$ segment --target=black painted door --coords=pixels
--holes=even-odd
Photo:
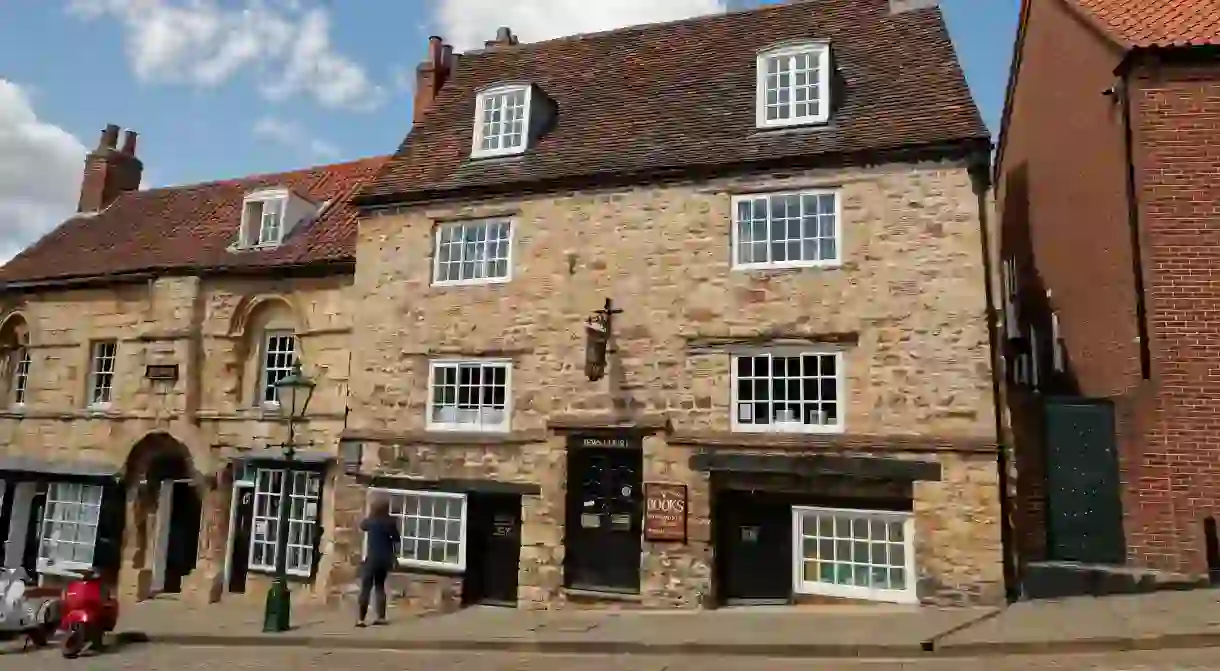
[[[7,566],[7,550],[10,533],[9,527],[12,514],[13,502],[17,481],[0,479],[0,566]]]
[[[627,448],[581,448],[568,451],[568,484],[565,540],[565,583],[570,587],[637,593],[640,588],[640,563],[642,520],[642,450]]]
[[[792,549],[791,506],[781,501],[746,492],[726,491],[717,495],[717,545],[716,549],[717,573],[721,582],[721,596],[724,601],[749,601],[788,602],[792,593]]]
[[[248,570],[250,543],[253,520],[253,488],[249,487],[238,488],[237,501],[237,509],[234,516],[234,525],[232,551],[230,558],[229,591],[236,593],[245,593]]]
[[[40,486],[41,491],[36,494],[31,501],[29,518],[27,524],[27,534],[22,566],[30,576],[34,576],[37,572],[37,557],[42,541],[42,525],[47,496],[45,486]]]
[[[175,482],[172,491],[171,524],[167,546],[165,584],[163,592],[176,593],[181,591],[182,579],[192,571],[196,564],[202,509],[199,495],[189,482]]]
[[[1055,560],[1103,564],[1123,564],[1126,556],[1113,405],[1102,402],[1086,402],[1080,399],[1051,398],[1046,401],[1045,420],[1048,555]]]
[[[463,602],[468,604],[477,603],[516,607],[517,599],[521,528],[521,497],[514,495],[473,493],[468,496],[467,570],[463,585]]]

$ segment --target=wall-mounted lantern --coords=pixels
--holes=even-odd
[[[614,308],[611,299],[607,298],[603,309],[597,310],[585,321],[586,347],[585,374],[590,381],[597,381],[604,377],[607,360],[607,354],[612,352],[609,348],[609,343],[612,333],[613,315],[621,313],[621,309]]]

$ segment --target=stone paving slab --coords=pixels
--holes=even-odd
[[[1199,589],[1188,591],[1172,591],[1147,594],[1100,597],[1078,597],[1054,600],[1020,602],[1010,606],[999,616],[979,621],[971,626],[940,638],[936,643],[937,652],[967,654],[979,650],[1001,648],[1011,653],[1040,651],[1049,648],[1058,650],[1141,649],[1220,646],[1220,589]]]

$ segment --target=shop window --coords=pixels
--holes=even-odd
[[[464,542],[467,506],[465,495],[460,493],[393,490],[374,490],[387,497],[390,505],[390,513],[398,522],[401,539],[398,561],[400,565],[411,567],[465,570],[465,549]]]
[[[308,578],[312,573],[315,531],[320,501],[321,476],[318,472],[293,470],[293,486],[288,508],[287,574]],[[249,567],[252,571],[275,572],[279,526],[279,508],[285,470],[261,468],[255,471],[253,525],[250,547]]]
[[[75,483],[51,483],[48,489],[36,569],[40,572],[55,573],[57,569],[72,571],[88,569],[93,566],[103,488],[99,485]]]
[[[794,544],[796,567],[795,591],[804,594],[893,602],[917,602],[914,557],[914,519],[912,513],[805,507],[793,507]]]

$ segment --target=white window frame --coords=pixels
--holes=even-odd
[[[12,374],[12,386],[11,405],[17,408],[25,407],[28,396],[28,387],[30,370],[32,365],[31,351],[28,344],[19,344],[15,352],[14,363]]]
[[[262,344],[259,363],[258,390],[255,404],[270,409],[278,409],[280,405],[277,389],[274,400],[267,400],[267,394],[269,389],[273,388],[275,383],[289,374],[295,361],[299,358],[300,350],[299,338],[294,331],[287,329],[268,329],[263,332]],[[269,365],[269,359],[272,353],[271,346],[275,338],[291,338],[293,346],[292,354],[286,368],[277,367],[273,370],[283,375],[277,376],[275,381],[271,380],[272,369]],[[284,350],[278,350],[278,354],[283,354]]]
[[[114,396],[114,385],[117,379],[118,343],[116,339],[103,339],[90,342],[89,367],[87,390],[88,395],[87,406],[91,408],[107,408],[111,406]],[[109,369],[102,371],[102,362],[108,360],[110,364]],[[107,347],[112,348],[111,355],[105,356],[102,350]],[[104,398],[99,398],[100,391],[105,388]]]
[[[731,199],[731,267],[735,270],[782,269],[793,268],[833,268],[842,265],[843,253],[842,193],[840,189],[801,189],[803,190],[735,195]],[[774,239],[771,234],[773,223],[770,214],[770,203],[772,198],[797,196],[799,198],[806,196],[822,197],[828,195],[834,197],[834,219],[833,238],[835,245],[835,253],[833,258],[811,260],[750,262],[746,263],[740,262],[741,242],[739,212],[739,203],[766,198],[767,202],[767,241],[768,255]]]
[[[471,156],[475,158],[480,158],[517,155],[523,153],[528,149],[530,142],[530,128],[533,87],[528,84],[511,84],[485,89],[477,93]],[[499,96],[512,94],[519,92],[524,92],[524,106],[522,116],[522,134],[520,146],[508,148],[483,149],[482,144],[484,137],[484,124],[483,117],[488,101]]]
[[[829,42],[821,41],[790,45],[770,49],[758,53],[756,61],[756,124],[758,128],[778,128],[825,123],[829,121],[832,98],[830,89],[831,51]],[[795,84],[790,82],[788,106],[793,115],[785,119],[767,119],[767,60],[771,58],[792,58],[802,54],[808,54],[816,60],[818,67],[817,81],[819,93],[818,113],[795,117],[795,107],[798,103],[795,99]]]
[[[913,512],[872,510],[810,506],[792,506],[793,562],[793,587],[794,593],[895,603],[918,603],[917,589],[918,581],[915,557],[915,518]],[[888,525],[895,522],[902,524],[904,559],[902,568],[904,577],[904,589],[875,588],[868,586],[846,585],[825,582],[804,580],[804,544],[803,521],[806,515],[819,515],[817,514],[863,518],[871,524],[876,521]]]
[[[243,199],[242,208],[241,240],[240,246],[251,249],[272,248],[279,246],[283,241],[285,230],[285,223],[289,200],[287,192],[279,190],[249,194]],[[264,238],[264,234],[267,222],[266,211],[267,203],[275,203],[278,208],[278,223],[274,239]],[[260,204],[258,221],[252,221],[249,210],[252,204]]]
[[[399,566],[411,568],[436,569],[444,571],[461,572],[466,570],[467,531],[468,525],[468,499],[465,493],[431,490],[414,490],[379,487],[371,487],[368,491],[384,496],[417,497],[460,501],[460,524],[458,540],[458,558],[456,562],[436,561],[405,557],[403,551],[409,541],[430,543],[435,542],[453,542],[446,539],[438,539],[434,536],[420,537],[417,526],[414,536],[407,533],[407,517],[414,517],[418,520],[423,516],[390,513],[398,523],[401,541],[397,551],[396,561]],[[367,555],[367,535],[364,535],[363,554]],[[448,518],[429,517],[434,522],[438,520],[452,521]],[[391,504],[391,512],[395,508]]]
[[[315,557],[314,539],[320,522],[321,504],[322,473],[310,470],[260,467],[254,470],[252,520],[248,565],[249,570],[264,573],[275,573],[277,539],[266,532],[259,534],[259,522],[263,522],[268,530],[275,523],[278,535],[279,499],[283,491],[283,478],[290,473],[294,478],[294,485],[289,504],[289,541],[286,547],[291,558],[291,549],[296,548],[308,559],[303,566],[286,563],[286,574],[307,579],[311,576]],[[305,542],[293,542],[292,533],[295,524],[297,528],[302,528],[307,535]],[[269,485],[274,473],[280,473],[280,487],[275,492],[263,484]],[[261,499],[269,499],[266,514],[259,515],[259,504]],[[298,499],[301,503],[302,516],[294,517],[293,505]],[[267,548],[267,552],[259,562],[255,559],[257,547]],[[314,514],[311,520],[306,514],[311,502],[314,506]],[[311,492],[309,488],[311,481],[317,486]]]
[[[511,218],[489,218],[483,219],[440,222],[434,227],[433,264],[432,285],[437,286],[453,286],[494,284],[510,282],[512,276],[513,254],[513,240],[515,232],[515,221]],[[492,276],[487,273],[493,260],[502,260],[499,258],[493,259],[486,254],[488,238],[483,240],[484,259],[475,262],[485,274],[481,277],[450,279],[441,279],[442,262],[441,257],[442,242],[445,231],[457,229],[461,241],[458,246],[464,256],[466,251],[464,234],[467,227],[478,226],[488,227],[488,234],[495,224],[503,224],[507,225],[506,250],[503,258],[506,266],[504,276]],[[459,261],[459,266],[465,261]],[[453,263],[452,259],[446,263]]]
[[[101,485],[75,482],[51,482],[47,488],[45,505],[38,535],[37,570],[54,574],[63,571],[82,571],[90,569],[94,565],[104,490]],[[88,546],[88,560],[55,561],[48,553],[51,545],[62,544]],[[75,531],[71,540],[52,539],[51,535],[57,527],[61,529],[72,527]],[[81,541],[80,536],[81,529],[87,531],[91,537]],[[60,512],[71,507],[71,513],[66,515]]]
[[[847,409],[845,359],[844,350],[828,347],[795,347],[782,346],[734,349],[730,351],[730,377],[731,389],[730,396],[731,428],[733,432],[784,434],[842,434],[845,430],[845,418]],[[831,356],[835,359],[836,383],[836,422],[832,424],[817,425],[800,422],[788,422],[778,423],[773,420],[767,424],[743,423],[740,419],[739,409],[738,372],[738,358],[743,357],[753,357],[762,355],[789,357],[798,357],[808,355]]]
[[[510,431],[513,406],[513,364],[511,359],[499,358],[487,358],[483,359],[434,359],[429,362],[427,415],[426,424],[428,430],[435,431],[485,432],[493,433]],[[494,424],[484,423],[441,422],[434,420],[436,407],[435,400],[435,387],[438,368],[449,367],[458,367],[459,384],[461,366],[475,366],[476,365],[486,367],[498,366],[505,368],[505,395],[502,421]],[[460,383],[458,387],[460,393]]]

